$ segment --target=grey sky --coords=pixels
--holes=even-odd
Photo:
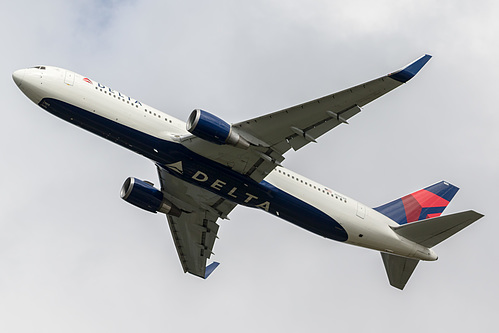
[[[497,194],[499,161],[496,101],[499,49],[497,43],[499,4],[495,1],[412,1],[389,0],[381,1],[55,1],[9,2],[4,9],[0,35],[3,43],[0,71],[4,118],[0,125],[2,148],[0,207],[0,330],[4,332],[185,332],[277,332],[330,331],[417,332],[424,330],[483,331],[495,324],[496,301],[499,296],[497,260]],[[51,116],[28,100],[13,83],[10,73],[19,68],[45,64],[74,70],[183,120],[193,108],[203,108],[233,123],[337,91],[394,71],[427,52],[434,57],[412,81],[369,105],[346,126],[341,126],[301,151],[288,153],[283,165],[372,207],[445,179],[461,188],[445,213],[474,209],[486,217],[435,248],[440,259],[433,263],[420,263],[403,293],[389,286],[379,253],[326,240],[265,213],[239,206],[221,226],[213,257],[222,264],[207,281],[183,273],[164,216],[141,211],[118,198],[121,184],[129,175],[158,183],[154,165],[144,158]]]

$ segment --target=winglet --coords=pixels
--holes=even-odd
[[[207,266],[205,270],[205,274],[204,279],[207,279],[214,270],[218,267],[220,263],[216,262],[212,262],[211,264]]]
[[[395,72],[388,75],[391,78],[400,82],[405,83],[415,76],[427,62],[431,59],[431,55],[426,54],[417,60],[400,70]]]

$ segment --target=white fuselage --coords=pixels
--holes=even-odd
[[[106,138],[158,162],[166,143],[181,145],[181,137],[191,134],[187,131],[184,122],[101,84],[67,70],[47,66],[16,71],[13,75],[16,84],[33,102],[50,112],[54,113],[52,104],[63,102],[56,115],[66,120]],[[339,224],[349,237],[343,241],[351,244],[401,256],[425,260],[436,260],[437,256],[432,250],[408,240],[396,234],[393,230],[398,224],[384,215],[356,201],[278,165],[264,180],[263,183],[287,194],[327,215]],[[147,136],[162,144],[150,144],[125,140],[118,132],[122,127]],[[212,186],[194,178],[194,183],[229,199],[234,196],[228,195],[229,188],[225,189],[222,185]],[[267,205],[255,203],[252,207],[259,207],[275,215],[290,220],[279,210],[270,209]],[[94,126],[95,119],[102,119],[115,124],[109,129],[104,130]],[[95,116],[92,121],[87,121],[85,116],[78,118],[71,115],[73,108]],[[217,176],[222,180],[223,176],[210,175],[216,183]],[[69,113],[65,115],[66,107]],[[232,181],[238,181],[236,176]],[[227,183],[221,181],[217,184]]]

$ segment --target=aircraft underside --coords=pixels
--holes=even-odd
[[[380,251],[390,284],[402,290],[420,260],[433,261],[439,258],[431,248],[482,217],[478,212],[470,211],[440,216],[459,189],[448,182],[442,181],[372,209],[281,166],[286,152],[300,150],[337,126],[343,126],[366,105],[413,78],[432,56],[425,55],[400,70],[345,90],[298,105],[231,125],[215,115],[200,109],[193,110],[185,123],[108,87],[73,72],[56,67],[40,66],[16,71],[13,75],[14,81],[27,97],[51,114],[148,158],[156,164],[160,185],[159,190],[150,182],[131,177],[127,178],[122,186],[121,197],[129,203],[146,211],[165,214],[183,271],[206,279],[219,264],[215,262],[208,265],[219,227],[216,220],[228,218],[228,214],[238,205],[260,209],[326,238]]]

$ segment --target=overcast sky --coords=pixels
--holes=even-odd
[[[417,332],[423,331],[481,332],[496,326],[497,301],[499,297],[497,188],[499,184],[497,86],[499,50],[499,2],[491,1],[422,0],[344,1],[47,1],[9,1],[4,4],[0,33],[2,44],[0,79],[4,118],[0,123],[2,189],[0,193],[0,332],[309,332]],[[377,252],[327,240],[263,212],[238,206],[230,215],[231,221],[221,221],[213,258],[222,264],[207,281],[183,273],[164,215],[143,212],[120,199],[118,190],[129,175],[158,183],[154,165],[146,159],[50,115],[27,99],[10,79],[13,70],[43,64],[69,68],[181,119],[186,119],[193,108],[203,108],[233,123],[323,96],[392,72],[428,52],[434,57],[412,81],[367,106],[346,126],[341,126],[298,152],[289,151],[282,165],[373,207],[444,179],[461,188],[445,213],[474,209],[486,217],[435,248],[440,260],[420,263],[403,292],[389,286],[381,258]]]

